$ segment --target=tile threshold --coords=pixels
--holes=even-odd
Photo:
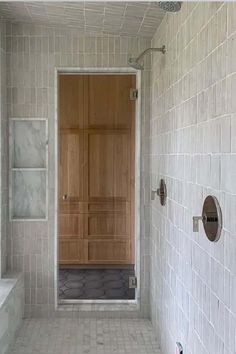
[[[140,303],[136,300],[80,300],[60,300],[56,309],[57,312],[92,312],[90,313],[97,312],[108,312],[112,313],[119,312],[135,313],[140,311]]]

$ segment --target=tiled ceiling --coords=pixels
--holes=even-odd
[[[117,2],[113,1],[109,2],[104,2],[100,1],[94,2],[85,1],[67,2],[47,2],[43,1],[25,2],[14,1],[4,2],[0,2],[0,15],[10,20],[20,22],[28,22],[36,24],[54,25],[65,26],[75,28],[84,33],[110,34],[125,35],[133,35],[143,37],[152,37],[164,17],[164,13],[155,2]]]

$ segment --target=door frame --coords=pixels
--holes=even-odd
[[[61,308],[66,304],[76,305],[78,310],[113,311],[136,311],[140,309],[141,264],[140,245],[140,219],[141,197],[141,192],[140,188],[141,184],[141,71],[139,71],[129,67],[115,68],[98,68],[86,67],[82,68],[60,67],[55,69],[54,77],[55,81],[55,114],[54,127],[55,131],[54,136],[55,143],[54,147],[55,151],[55,193],[54,226],[54,289],[55,309],[57,310]],[[98,74],[109,75],[115,74],[120,75],[127,75],[134,74],[136,77],[136,88],[140,91],[136,101],[135,110],[135,193],[135,199],[134,203],[135,213],[134,238],[135,252],[135,272],[137,279],[137,288],[135,292],[135,300],[59,300],[58,296],[59,250],[59,235],[58,231],[59,209],[58,197],[59,193],[59,147],[58,136],[59,128],[58,124],[59,120],[59,116],[58,105],[59,99],[58,78],[60,74],[94,75]],[[74,309],[73,305],[70,310]]]

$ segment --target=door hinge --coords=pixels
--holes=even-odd
[[[138,90],[136,89],[132,89],[131,87],[130,92],[130,100],[137,100],[138,96]]]
[[[134,276],[130,276],[129,279],[129,287],[130,289],[135,288],[137,288],[137,278]]]

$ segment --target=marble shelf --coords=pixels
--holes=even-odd
[[[27,121],[15,120],[12,123],[12,140],[13,144],[12,153],[12,167],[16,168],[20,167],[39,168],[39,167],[44,168],[46,167],[46,149],[47,143],[46,130],[46,126],[45,121],[40,121],[34,120]]]

